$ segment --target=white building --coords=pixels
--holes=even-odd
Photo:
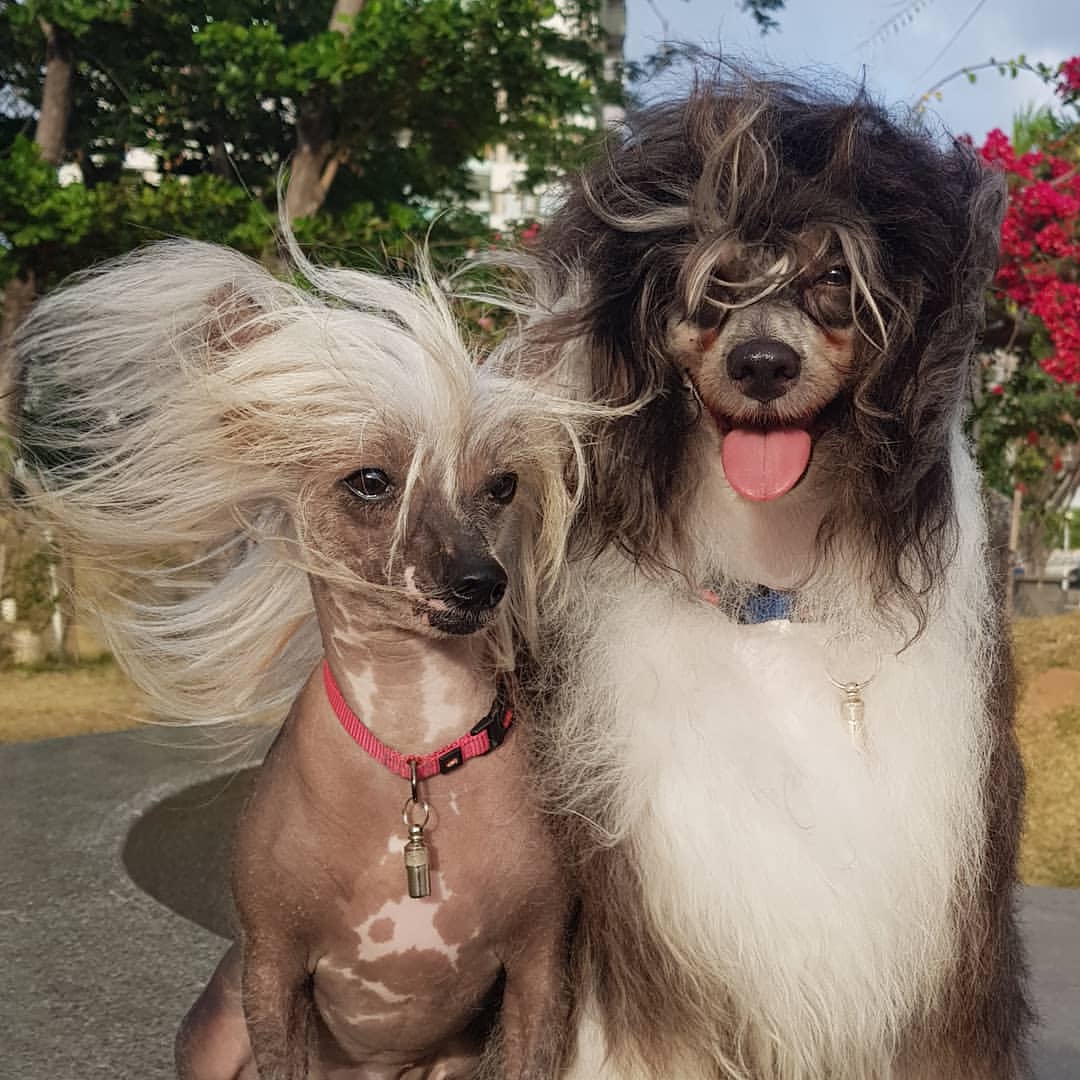
[[[523,189],[526,165],[512,156],[504,144],[496,144],[488,149],[482,158],[469,163],[476,195],[467,205],[471,210],[487,219],[491,229],[498,231],[517,221],[542,220],[549,216],[557,199],[556,193],[543,186],[530,190]],[[603,0],[598,18],[605,40],[605,76],[610,79],[617,78],[623,57],[626,17],[625,0]],[[598,104],[594,114],[573,118],[583,126],[596,128],[617,123],[622,117],[622,109],[617,106]],[[552,22],[566,32],[571,26],[560,16],[555,16]]]

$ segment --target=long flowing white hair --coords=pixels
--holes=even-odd
[[[489,634],[491,662],[500,670],[512,666],[512,638],[536,643],[537,605],[556,611],[565,537],[577,498],[578,418],[588,410],[476,365],[445,296],[422,258],[411,284],[350,270],[315,267],[290,243],[291,262],[310,287],[287,283],[233,250],[176,239],[160,243],[86,272],[38,304],[15,338],[20,397],[19,474],[28,504],[93,574],[88,603],[97,630],[163,719],[198,722],[282,716],[322,652],[307,577],[311,572],[354,589],[386,589],[385,583],[358,581],[342,564],[305,543],[305,521],[320,491],[361,465],[365,446],[405,445],[411,453],[397,534],[406,530],[410,489],[433,460],[448,468],[494,446],[521,472],[508,611]]]

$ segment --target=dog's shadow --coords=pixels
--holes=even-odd
[[[240,811],[249,795],[258,768],[249,768],[191,786],[159,802],[144,813],[131,828],[123,845],[122,860],[130,879],[141,890],[182,917],[225,939],[233,938],[235,922],[229,886],[229,867],[233,830]]]

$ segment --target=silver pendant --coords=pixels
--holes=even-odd
[[[875,678],[880,668],[880,654],[869,656],[864,648],[848,644],[842,667],[869,670],[869,674],[861,680],[837,679],[830,668],[834,664],[827,664],[826,674],[830,682],[842,692],[843,696],[840,707],[841,718],[847,728],[852,744],[858,752],[865,753],[867,749],[867,733],[865,723],[866,710],[862,692]],[[830,643],[830,650],[837,650],[843,642],[835,640]]]
[[[430,818],[430,806],[419,798],[416,761],[410,761],[410,797],[406,800],[401,815],[408,832],[408,839],[404,847],[404,862],[406,870],[408,894],[411,898],[423,898],[430,895],[430,867],[429,852],[422,833]],[[415,820],[413,814],[418,809],[422,815],[422,820]]]
[[[407,875],[408,894],[412,898],[422,898],[430,895],[430,878],[428,850],[423,839],[423,827],[413,823],[409,828],[409,839],[404,848],[404,859]]]
[[[866,748],[866,741],[864,721],[865,713],[865,704],[861,695],[861,690],[868,684],[851,682],[838,687],[844,692],[844,699],[841,706],[842,717],[846,723],[852,743],[859,752],[864,752]]]

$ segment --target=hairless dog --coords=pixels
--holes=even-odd
[[[93,563],[103,587],[97,611],[103,634],[162,715],[192,721],[286,716],[236,830],[232,880],[240,932],[177,1035],[177,1064],[182,1080],[549,1077],[557,1067],[566,1009],[562,972],[570,902],[552,842],[532,798],[514,699],[513,658],[535,635],[537,605],[557,606],[563,545],[574,502],[565,478],[580,409],[476,364],[462,344],[450,309],[430,280],[411,287],[355,272],[320,270],[293,253],[312,290],[285,284],[232,251],[191,243],[165,243],[113,264],[46,298],[21,332],[22,445],[28,502]]]

